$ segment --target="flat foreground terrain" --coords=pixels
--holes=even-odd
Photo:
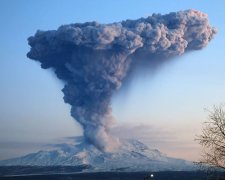
[[[79,173],[80,168],[74,167],[18,167],[0,167],[0,180],[121,180],[142,180],[151,173],[149,172],[110,172],[88,173]],[[170,172],[154,172],[154,180],[209,180],[207,179],[217,180],[216,176],[212,177],[203,172],[180,171],[178,172],[168,171]],[[220,173],[215,174],[218,176]]]
[[[1,180],[121,180],[142,180],[148,175],[146,172],[126,173],[121,172],[119,173],[90,173],[72,174],[68,174],[48,175],[43,175],[15,176],[10,176],[0,177]],[[207,175],[204,173],[198,172],[200,173],[192,172],[157,172],[159,173],[154,173],[154,180],[207,180]],[[214,180],[218,178],[216,178],[210,177],[212,178],[209,178]]]

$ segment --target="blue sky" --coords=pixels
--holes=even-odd
[[[68,0],[64,1],[56,0],[22,0],[18,1],[8,0],[0,0],[0,20],[1,24],[0,43],[0,123],[0,159],[17,156],[41,148],[42,144],[54,142],[63,137],[79,135],[83,132],[78,124],[70,117],[70,106],[63,102],[63,95],[61,91],[63,84],[56,79],[51,71],[45,71],[36,63],[27,59],[25,54],[30,50],[26,39],[35,33],[37,29],[45,30],[54,29],[61,25],[76,22],[97,21],[103,23],[107,23],[119,21],[126,19],[135,19],[157,13],[165,14],[174,11],[189,9],[197,9],[208,14],[211,24],[217,28],[218,32],[214,39],[207,47],[200,51],[196,51],[177,58],[173,62],[163,66],[153,74],[144,72],[132,80],[129,91],[121,89],[113,98],[112,102],[114,114],[117,119],[118,125],[122,127],[147,127],[149,131],[138,132],[138,136],[154,147],[158,148],[169,155],[197,160],[199,148],[193,140],[196,133],[200,132],[201,126],[207,115],[203,108],[210,108],[213,104],[225,103],[225,85],[224,81],[225,75],[225,53],[224,49],[225,35],[225,26],[223,22],[225,2],[221,0],[214,1],[206,0],[198,2],[194,0],[169,0],[165,1],[151,0],[110,0],[106,1],[102,0]]]

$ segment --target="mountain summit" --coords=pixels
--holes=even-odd
[[[193,163],[185,160],[173,158],[167,156],[156,149],[152,149],[138,140],[127,140],[123,141],[120,147],[117,151],[113,152],[103,152],[99,150],[94,146],[85,142],[81,142],[75,145],[67,144],[61,144],[56,146],[56,149],[52,150],[44,151],[40,151],[36,153],[29,154],[25,156],[17,158],[6,160],[0,161],[0,166],[62,166],[72,166],[83,167],[82,171],[88,172],[99,171],[165,171],[169,171],[194,170],[195,168]]]

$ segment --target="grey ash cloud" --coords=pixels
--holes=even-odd
[[[28,38],[28,41],[31,48],[27,55],[29,58],[40,62],[43,69],[52,68],[59,79],[65,81],[65,86],[62,90],[64,94],[64,102],[71,104],[71,115],[83,126],[85,139],[100,149],[106,151],[110,151],[119,144],[119,140],[111,135],[109,131],[114,119],[112,115],[112,110],[110,102],[113,93],[120,88],[129,71],[133,69],[139,63],[132,63],[139,60],[136,56],[144,54],[147,57],[145,61],[151,61],[152,57],[163,57],[164,59],[183,54],[187,51],[201,49],[206,46],[216,32],[214,28],[210,26],[207,15],[201,12],[194,10],[188,10],[184,11],[174,12],[165,15],[155,14],[146,18],[142,18],[135,20],[126,20],[121,22],[108,24],[102,24],[95,22],[78,23],[60,26],[57,30],[43,31],[38,30],[35,35]]]

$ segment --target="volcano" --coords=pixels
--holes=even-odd
[[[59,144],[55,146],[55,149],[49,150],[41,151],[24,156],[7,160],[0,161],[0,166],[72,166],[83,167],[80,171],[87,172],[97,172],[120,171],[184,171],[195,170],[196,168],[192,162],[180,159],[169,157],[156,149],[152,149],[143,143],[137,140],[131,139],[127,140],[123,140],[121,144],[120,148],[113,152],[105,152],[101,151],[94,146],[84,141],[80,142],[77,144]]]

